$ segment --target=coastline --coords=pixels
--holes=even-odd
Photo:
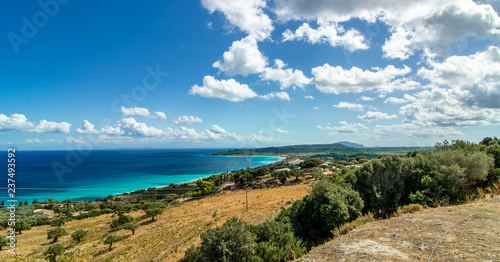
[[[43,202],[50,198],[59,201],[69,200],[74,201],[86,201],[106,198],[108,196],[117,196],[129,194],[133,192],[151,189],[159,189],[167,187],[171,184],[179,185],[192,183],[199,179],[206,178],[215,175],[226,173],[219,168],[220,172],[201,173],[193,174],[187,173],[176,175],[149,173],[139,173],[135,176],[122,176],[118,174],[116,180],[112,180],[106,173],[99,175],[103,178],[102,182],[96,182],[77,187],[66,187],[58,188],[51,186],[49,187],[54,189],[47,192],[31,192],[25,195],[19,194],[15,201],[20,202],[27,201],[30,205],[35,198],[38,202]],[[281,161],[286,158],[276,156],[258,156],[263,159],[252,159],[251,168],[255,168],[273,164]],[[229,171],[235,171],[244,168],[240,159],[239,164],[227,165]],[[245,156],[231,156],[231,158],[242,158]],[[185,166],[192,165],[188,161]],[[188,168],[191,173],[193,168]],[[32,190],[30,187],[25,190]],[[88,194],[83,193],[86,190]],[[211,157],[213,155],[205,155]],[[158,182],[162,180],[166,182]]]

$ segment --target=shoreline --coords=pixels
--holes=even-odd
[[[90,189],[82,188],[54,189],[53,195],[38,196],[37,193],[24,196],[20,196],[16,198],[16,202],[22,202],[27,201],[29,205],[32,205],[32,201],[36,199],[39,202],[44,202],[48,199],[51,198],[60,202],[67,200],[78,202],[82,201],[85,202],[89,200],[93,202],[98,199],[103,199],[109,196],[115,197],[120,196],[129,195],[134,192],[139,192],[141,191],[146,192],[150,189],[156,190],[169,187],[171,184],[178,185],[189,184],[194,182],[199,179],[203,179],[211,176],[224,174],[226,172],[215,172],[217,173],[194,174],[187,174],[183,176],[195,176],[195,178],[190,178],[186,177],[182,181],[163,184],[164,185],[150,186],[144,185],[144,187],[128,190],[122,190],[118,189],[114,192],[109,194],[105,193],[92,196],[83,196],[79,195],[75,196],[56,196],[63,193],[66,190],[70,192],[79,191],[95,191],[100,192],[113,191],[116,189]],[[250,168],[257,168],[263,166],[271,165],[286,159],[286,158],[279,156],[258,156],[261,157],[269,157],[276,158],[271,161],[261,164],[257,164]],[[228,171],[232,172],[240,169],[234,169]],[[243,156],[230,156],[233,157],[245,157]],[[116,186],[119,188],[122,186],[118,185]]]

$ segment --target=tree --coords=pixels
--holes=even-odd
[[[198,247],[193,246],[186,251],[184,258],[179,261],[183,262],[204,262],[202,261],[224,262],[228,261],[235,262],[254,261],[256,242],[255,244],[256,236],[249,230],[249,226],[244,222],[235,217],[233,217],[222,226],[214,229],[209,229],[201,235],[202,244]]]
[[[120,241],[123,240],[123,236],[111,235],[110,235],[105,239],[104,244],[108,244],[110,245],[108,250],[111,251],[112,247],[112,244]]]
[[[50,262],[51,261],[56,262],[56,257],[63,254],[65,249],[64,250],[63,244],[57,244],[49,247],[44,253],[44,254]]]
[[[298,207],[295,213],[291,215],[291,220],[294,231],[297,235],[311,241],[320,241],[331,236],[332,230],[344,223],[348,222],[355,219],[361,215],[361,211],[363,207],[363,201],[357,192],[346,185],[333,184],[326,180],[322,180],[315,185],[314,184],[311,194],[304,196],[302,203]]]
[[[63,216],[60,216],[56,218],[51,222],[51,226],[55,227],[59,227],[63,225],[67,222],[67,218]]]
[[[7,246],[8,245],[8,241],[5,235],[0,235],[0,251],[4,250],[3,249],[3,246]]]
[[[154,221],[155,220],[154,217],[159,215],[165,211],[161,208],[150,208],[152,209],[147,209],[145,212],[147,217],[151,217],[153,219],[150,221]]]
[[[60,227],[57,227],[52,229],[47,232],[47,239],[49,239],[54,238],[53,243],[57,242],[58,238],[60,237],[68,234],[66,230],[65,229]]]
[[[82,239],[88,236],[89,232],[88,230],[78,229],[71,235],[72,239],[73,239],[78,242],[81,242]]]
[[[304,177],[305,175],[303,171],[299,170],[297,166],[294,165],[293,167],[292,165],[291,176],[295,176],[296,180],[299,180],[299,177]]]
[[[214,189],[214,187],[213,182],[207,181],[201,180],[203,179],[198,179],[196,182],[197,186],[197,190],[200,195],[207,195],[211,193]]]
[[[129,230],[133,231],[132,232],[132,235],[134,235],[135,231],[139,226],[137,223],[133,222],[129,222],[125,224],[124,225],[124,229]]]
[[[28,206],[29,205],[26,199],[24,202],[24,206]]]
[[[31,228],[31,222],[30,224],[28,220],[27,222],[27,218],[22,218],[20,221],[16,222],[15,226],[14,227],[17,232],[18,230],[18,234],[22,234],[22,230],[30,230]]]
[[[133,216],[129,215],[124,215],[120,214],[118,218],[119,219],[116,219],[112,220],[111,225],[111,229],[116,229],[125,224],[131,222],[135,220],[135,219]]]

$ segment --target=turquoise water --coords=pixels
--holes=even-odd
[[[51,198],[58,200],[93,200],[111,195],[134,191],[146,188],[167,186],[171,184],[188,182],[215,174],[242,169],[246,169],[249,163],[251,168],[268,164],[282,159],[278,157],[266,157],[262,156],[242,157],[213,156],[208,155],[223,149],[201,150],[111,150],[77,151],[16,151],[16,172],[15,181],[16,191],[15,200],[20,201],[26,200],[30,203],[35,199],[42,201]],[[9,199],[7,189],[7,175],[4,182],[2,200]]]

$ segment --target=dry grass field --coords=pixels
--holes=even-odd
[[[500,261],[500,196],[480,200],[464,205],[425,209],[419,212],[403,215],[389,219],[366,224],[347,234],[315,248],[307,255],[297,261],[313,261],[317,262],[336,261],[427,261],[437,243],[439,235],[446,233],[453,225],[457,223],[450,232],[442,237],[441,241],[433,254],[432,261]],[[457,222],[471,215],[472,216],[458,223]]]
[[[192,245],[198,245],[200,241],[199,234],[209,228],[222,225],[225,221],[235,216],[254,225],[278,214],[282,207],[287,206],[287,201],[293,201],[301,198],[306,195],[313,180],[305,182],[267,189],[249,189],[248,193],[249,207],[246,211],[244,190],[223,193],[213,196],[167,207],[162,215],[156,218],[155,222],[150,222],[150,218],[140,221],[140,226],[132,237],[131,232],[123,229],[111,232],[109,224],[116,215],[109,214],[87,219],[70,221],[63,226],[70,234],[78,229],[88,229],[91,236],[80,243],[75,243],[69,235],[60,238],[58,242],[70,246],[65,254],[59,257],[57,261],[176,261],[183,257],[185,250]],[[42,226],[33,228],[17,236],[18,245],[16,249],[16,256],[4,251],[0,252],[0,261],[45,261],[43,253],[52,243],[46,236],[46,232],[52,227]],[[113,249],[108,252],[108,245],[102,244],[108,234],[121,235],[126,239],[113,245]],[[128,214],[139,217],[144,214],[143,211],[135,211]],[[0,234],[7,234],[3,230]]]

